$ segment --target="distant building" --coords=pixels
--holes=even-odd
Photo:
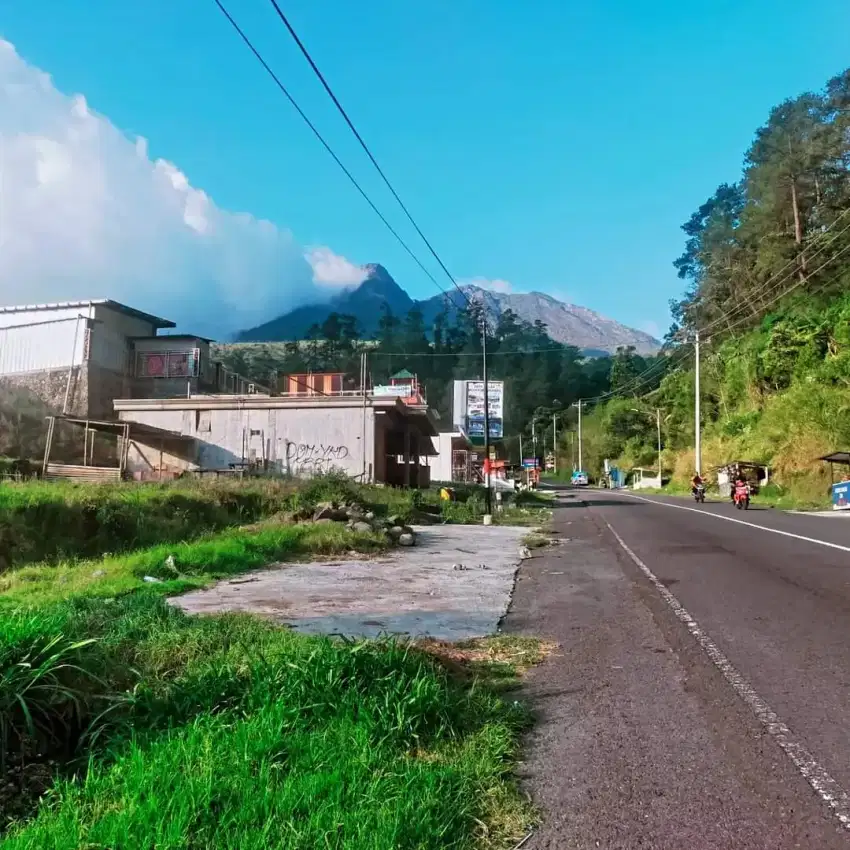
[[[81,479],[164,479],[185,473],[198,474],[258,469],[301,477],[336,470],[357,479],[401,486],[427,486],[430,479],[427,459],[435,454],[436,414],[429,409],[415,376],[405,372],[393,377],[389,393],[352,385],[341,372],[283,376],[278,395],[227,370],[210,356],[210,340],[199,336],[162,333],[175,324],[108,299],[0,308],[0,383],[41,399],[49,413],[42,470],[46,476]],[[95,446],[96,434],[107,435],[110,439]],[[79,447],[78,456],[68,454],[71,443]]]
[[[428,461],[436,452],[432,439],[437,436],[435,413],[423,404],[406,404],[401,398],[333,388],[335,374],[313,373],[284,384],[285,394],[274,396],[257,394],[178,397],[167,399],[119,399],[114,404],[121,423],[128,427],[127,474],[138,479],[161,479],[186,472],[200,474],[253,469],[300,477],[336,471],[361,481],[422,488],[430,483]]]
[[[161,334],[163,330],[176,327],[172,322],[107,299],[35,305],[0,307],[0,384],[26,391],[41,399],[52,412],[90,419],[114,419],[113,401],[118,398],[147,397],[167,397],[205,392],[248,392],[250,383],[230,372],[210,358],[210,340],[198,336]]]

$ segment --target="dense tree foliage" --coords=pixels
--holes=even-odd
[[[684,298],[671,304],[675,323],[668,338],[674,340],[697,329],[709,329],[722,337],[740,328],[754,327],[791,293],[829,297],[846,287],[850,242],[850,69],[830,80],[822,92],[803,94],[774,107],[746,154],[743,173],[735,184],[723,183],[682,227],[687,237],[684,253],[674,262],[681,278],[689,282]]]
[[[586,358],[577,348],[552,341],[543,322],[527,323],[509,309],[497,317],[485,316],[481,305],[474,302],[465,309],[441,312],[428,327],[416,306],[406,316],[397,316],[384,307],[375,339],[359,340],[355,321],[349,316],[333,314],[320,326],[312,327],[308,341],[228,347],[223,353],[228,366],[263,383],[273,382],[277,375],[307,371],[344,371],[353,387],[359,380],[362,352],[366,353],[368,377],[375,384],[383,383],[402,368],[415,373],[424,387],[430,404],[439,412],[446,429],[450,429],[453,380],[482,377],[482,328],[486,327],[489,378],[505,381],[505,432],[508,453],[518,460],[520,434],[526,439],[525,447],[532,451],[531,432],[538,434],[537,454],[552,448],[553,416],[559,417],[561,429],[567,429],[577,414],[572,405],[580,398],[594,398],[611,392],[613,380],[622,389],[637,391],[635,379],[654,359],[639,357],[632,348],[621,349],[614,358]],[[655,387],[664,373],[658,369]]]
[[[604,457],[619,458],[622,465],[648,465],[658,460],[653,419],[660,410],[666,467],[683,479],[693,472],[694,410],[693,333],[700,330],[703,341],[701,395],[704,469],[738,456],[772,465],[779,481],[820,499],[823,491],[822,471],[814,459],[818,454],[835,448],[850,449],[850,430],[845,412],[850,404],[850,187],[850,69],[829,81],[822,92],[803,94],[774,108],[746,153],[743,172],[735,183],[722,183],[682,226],[686,239],[683,254],[673,263],[687,286],[684,297],[671,305],[674,323],[667,337],[668,369],[660,384],[633,390],[632,365],[622,362],[612,368],[611,381],[616,398],[600,405],[588,416],[586,445],[590,468],[597,469]]]

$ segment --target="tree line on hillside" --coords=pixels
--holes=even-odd
[[[576,347],[555,342],[548,336],[544,322],[528,323],[508,309],[495,318],[474,301],[468,306],[440,312],[429,327],[417,305],[402,317],[384,307],[376,334],[362,340],[354,317],[333,313],[320,325],[313,325],[305,341],[229,347],[222,354],[228,366],[264,384],[280,374],[329,371],[344,372],[353,386],[359,381],[362,351],[366,351],[368,375],[373,384],[386,383],[393,374],[404,368],[415,374],[424,387],[430,405],[437,410],[447,431],[451,425],[452,382],[457,379],[480,379],[482,374],[482,326],[487,328],[488,378],[505,382],[505,409],[504,430],[511,456],[518,459],[520,434],[527,438],[526,446],[531,447],[532,422],[537,433],[551,433],[552,415],[558,415],[565,426],[576,415],[571,406],[579,399],[599,396],[627,383],[655,360],[637,355],[632,347],[622,349],[613,357],[588,358]],[[537,446],[540,453],[544,445],[542,437]]]
[[[722,183],[682,226],[686,239],[683,254],[673,263],[687,287],[682,298],[670,304],[674,322],[664,342],[670,368],[659,386],[652,380],[598,407],[588,419],[586,446],[593,465],[600,466],[604,457],[619,458],[626,465],[654,465],[657,459],[656,410],[660,410],[667,465],[681,478],[693,472],[694,416],[693,336],[699,330],[703,341],[701,393],[705,467],[738,457],[771,464],[785,482],[809,475],[812,492],[821,485],[814,457],[835,447],[850,448],[850,431],[844,411],[850,401],[850,206],[850,73],[849,69],[829,80],[822,91],[805,93],[776,106],[756,132],[738,181]]]
[[[671,304],[675,323],[668,338],[677,341],[683,333],[709,327],[721,337],[741,327],[753,327],[781,301],[784,292],[827,298],[846,287],[850,256],[850,69],[832,78],[821,92],[808,92],[775,106],[745,155],[743,172],[737,182],[721,184],[682,227],[687,237],[684,253],[673,264],[688,287],[683,298]]]

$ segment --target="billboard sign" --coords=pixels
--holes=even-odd
[[[411,393],[411,385],[378,385],[373,387],[372,394],[377,397],[392,397],[407,398]]]
[[[454,385],[453,400],[453,423],[455,427],[466,432],[470,438],[484,440],[484,382],[479,380],[473,381],[457,380]],[[488,381],[489,430],[491,439],[497,440],[503,438],[504,396],[504,383],[500,381]]]
[[[466,416],[470,418],[484,418],[484,381],[466,381]],[[488,396],[489,418],[503,420],[503,406],[504,385],[502,381],[488,381]]]
[[[481,417],[467,417],[466,424],[466,431],[469,437],[483,439],[485,431],[485,421],[482,415]],[[502,420],[490,418],[489,423],[489,427],[490,439],[501,439],[503,435]]]

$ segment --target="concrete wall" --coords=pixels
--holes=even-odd
[[[115,310],[105,305],[95,305],[93,318],[116,334],[124,338],[154,336],[158,329],[148,321]]]
[[[21,391],[42,401],[48,414],[57,414],[62,412],[68,383],[69,368],[55,369],[8,375],[0,375],[0,388],[6,387]],[[73,415],[85,415],[88,403],[88,374],[85,367],[75,367],[71,373],[68,414]]]
[[[120,412],[120,419],[140,422],[196,438],[198,456],[187,467],[206,469],[227,469],[230,464],[266,460],[271,468],[285,474],[306,477],[320,472],[340,471],[350,476],[362,476],[365,470],[367,481],[374,473],[375,437],[374,410],[367,408],[365,446],[363,436],[363,409],[340,407],[275,408],[257,409],[243,402],[241,408],[204,409],[196,403],[177,409]],[[130,469],[150,468],[150,457],[146,460],[131,446],[128,462]]]
[[[129,336],[156,333],[151,323],[102,306],[90,306],[0,313],[0,382],[31,393],[41,399],[52,413],[62,413],[69,371],[72,375],[68,413],[79,417],[114,418],[113,400],[127,395],[131,389]]]
[[[431,481],[450,482],[452,479],[452,452],[453,438],[457,435],[451,432],[440,433],[433,441],[435,445],[438,455],[428,459],[428,464],[430,468],[430,475]]]

